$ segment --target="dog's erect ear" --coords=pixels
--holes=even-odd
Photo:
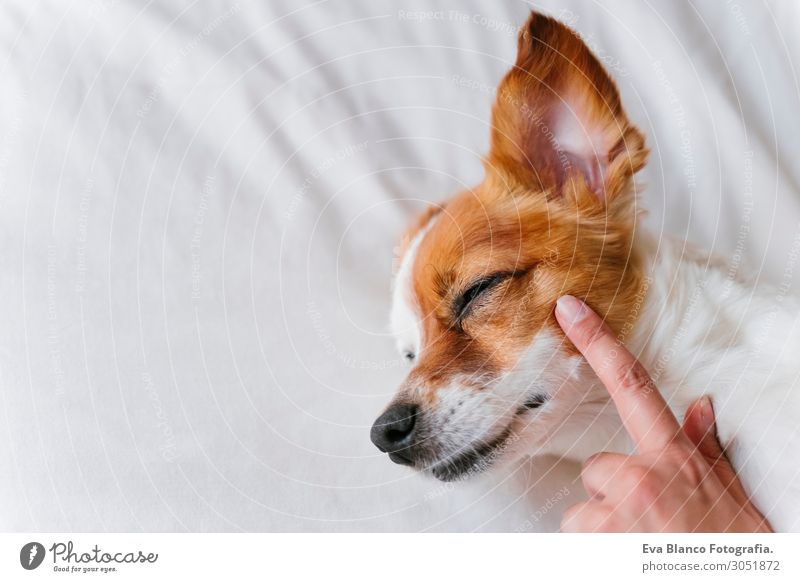
[[[526,189],[546,192],[551,197],[572,195],[608,201],[625,189],[631,176],[644,165],[647,153],[642,134],[630,124],[622,108],[617,88],[603,67],[576,33],[552,18],[533,12],[519,35],[517,61],[498,87],[493,113],[493,123],[488,168],[500,171]]]

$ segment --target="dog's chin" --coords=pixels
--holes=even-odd
[[[540,408],[550,400],[550,396],[544,393],[534,393],[521,405],[507,426],[488,441],[481,441],[463,446],[453,453],[421,468],[424,473],[446,482],[466,480],[500,464],[501,460],[510,464],[519,458],[519,440],[527,441],[532,437],[528,430],[531,426],[531,418],[538,414]]]
[[[439,480],[448,482],[465,480],[484,472],[496,464],[505,453],[513,434],[510,425],[497,436],[488,442],[478,443],[467,447],[439,460],[427,467],[423,471]]]

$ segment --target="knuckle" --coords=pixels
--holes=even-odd
[[[654,384],[648,373],[640,363],[634,362],[633,364],[623,365],[616,370],[616,383],[619,389],[626,391],[635,391],[648,393],[653,389]]]
[[[581,469],[580,476],[583,483],[587,483],[588,480],[592,479],[595,475],[596,469],[589,464],[585,463]]]
[[[596,322],[592,321],[591,318],[587,318],[577,324],[575,328],[574,333],[578,343],[586,349],[591,349],[602,333],[602,328],[598,326]]]
[[[594,464],[600,461],[607,453],[602,452],[598,452],[591,455],[584,461],[583,468],[584,471],[588,470]]]
[[[694,486],[698,486],[709,476],[709,468],[700,463],[694,462],[687,462],[684,467],[684,474],[687,481]]]
[[[685,482],[695,485],[700,483],[707,476],[709,465],[698,451],[688,443],[678,437],[678,439],[668,445],[660,454],[658,458],[661,466],[665,466],[676,475],[680,473],[680,478]]]
[[[639,482],[639,483],[635,490],[635,494],[639,501],[641,503],[647,506],[652,506],[658,501],[662,493],[661,487],[652,479],[646,479]]]
[[[673,438],[671,443],[667,446],[667,450],[674,460],[680,463],[687,463],[691,460],[697,457],[698,453],[695,448],[682,438],[682,434],[678,433]]]
[[[634,488],[643,481],[650,478],[650,469],[641,465],[632,465],[624,469],[623,475],[625,482],[630,488]]]
[[[684,453],[678,455],[677,459],[681,464],[681,472],[684,480],[690,484],[697,486],[707,478],[711,469],[710,465],[701,457],[698,454]]]
[[[587,478],[594,477],[599,477],[604,473],[602,461],[608,454],[604,452],[598,452],[588,457],[581,467],[581,477],[584,482]]]
[[[657,498],[660,492],[660,488],[653,472],[648,467],[636,465],[626,469],[623,477],[626,488],[629,491],[641,502],[649,504]]]

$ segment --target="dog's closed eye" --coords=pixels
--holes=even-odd
[[[453,311],[456,324],[459,325],[468,314],[479,298],[487,292],[512,275],[512,273],[502,272],[483,277],[474,282],[464,291],[456,297],[453,303]]]

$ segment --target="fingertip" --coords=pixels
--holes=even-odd
[[[694,403],[695,415],[698,423],[698,427],[701,431],[704,434],[713,428],[714,422],[714,415],[710,396],[704,395]]]
[[[563,295],[557,301],[555,311],[557,319],[564,330],[568,332],[568,328],[582,321],[589,313],[588,308],[585,303],[573,296],[569,295]]]
[[[710,439],[716,439],[716,434],[713,408],[710,397],[706,396],[702,396],[691,404],[687,409],[684,419],[684,431],[686,434],[695,445],[704,449],[708,449]],[[711,447],[716,453],[716,447]]]
[[[710,396],[705,395],[699,399],[698,404],[700,411],[701,419],[708,429],[712,428],[715,420],[713,406]]]

